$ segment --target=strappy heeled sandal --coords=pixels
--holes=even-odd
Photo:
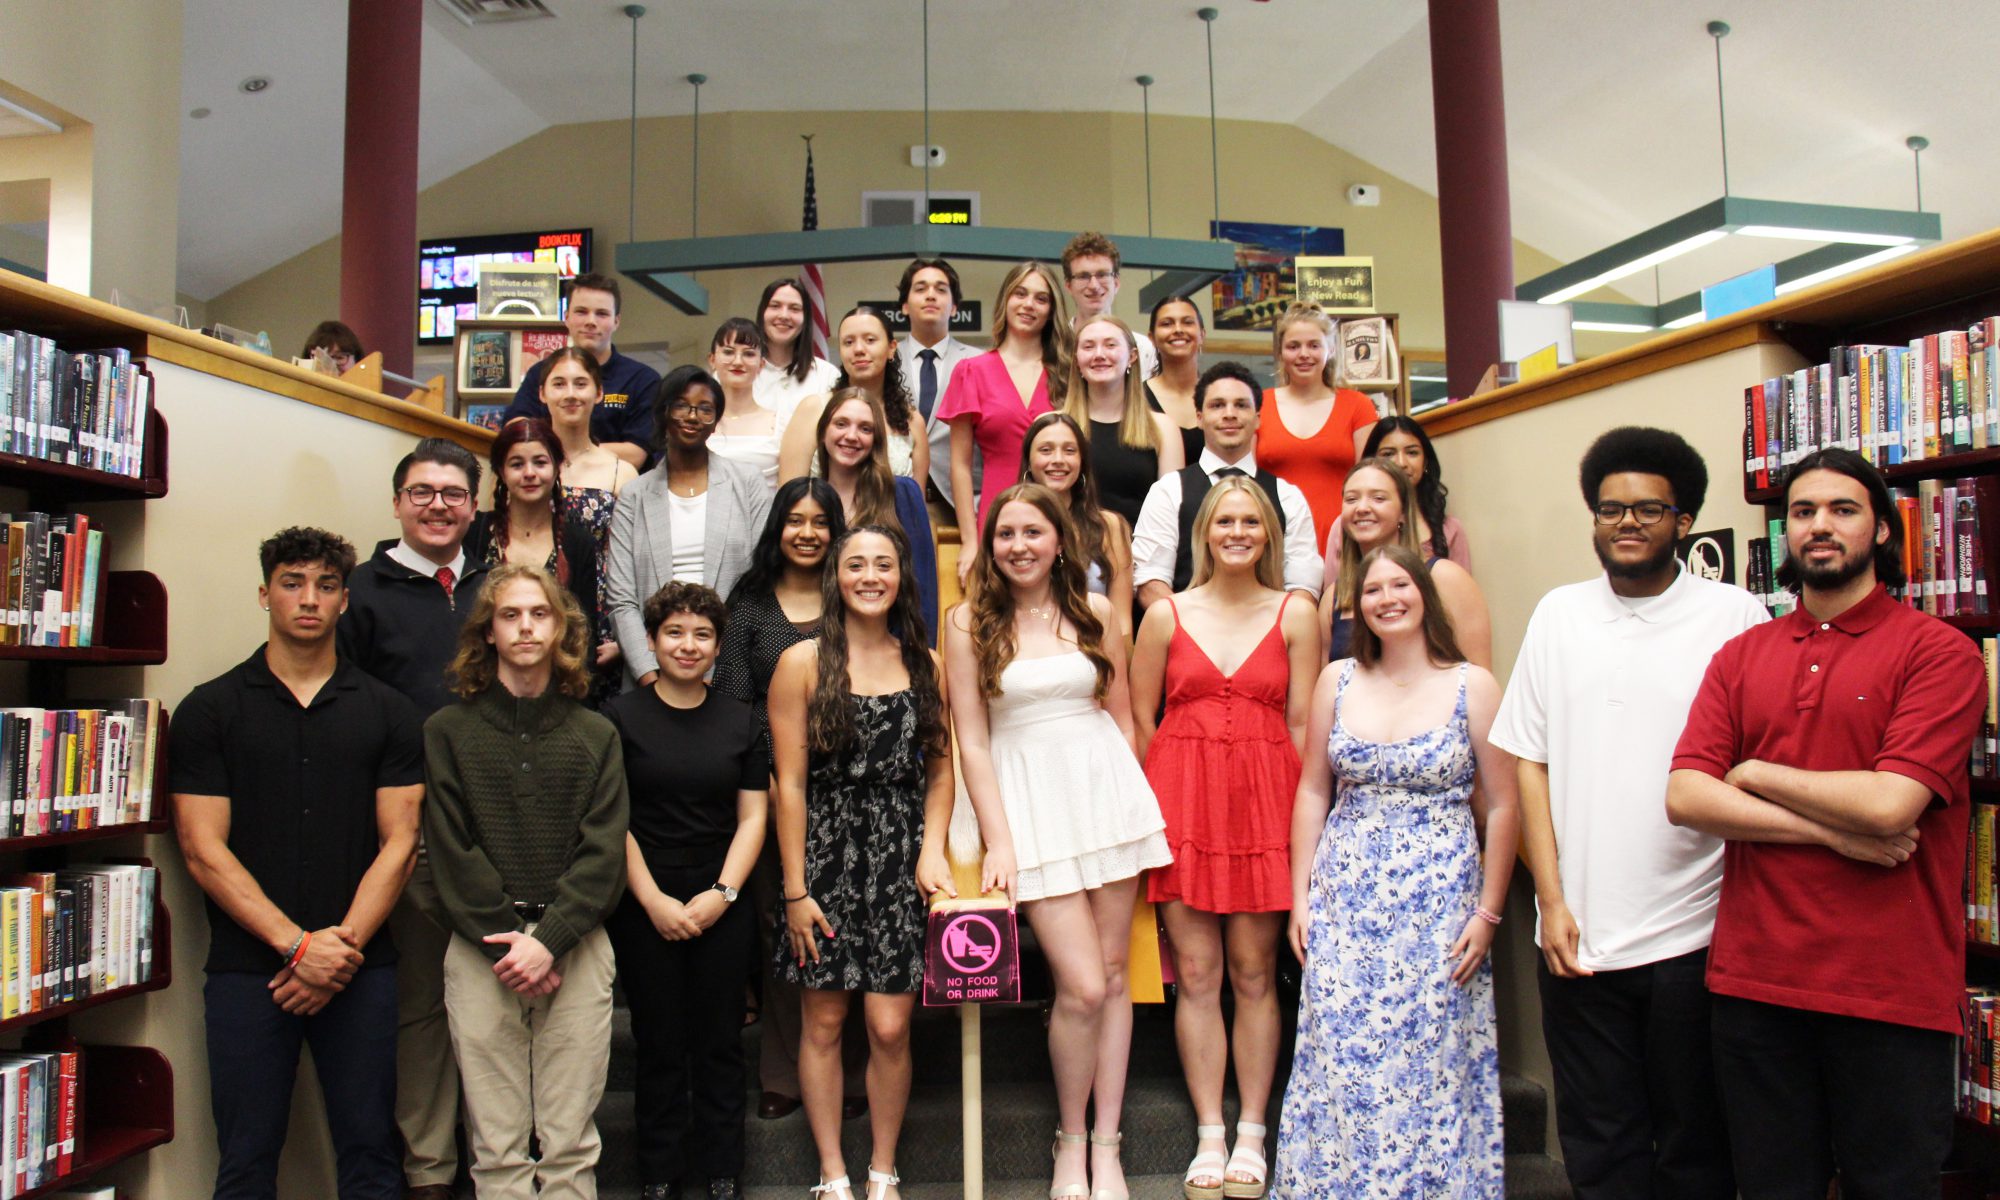
[[[1122,1132],[1107,1134],[1099,1134],[1094,1132],[1087,1135],[1091,1145],[1095,1146],[1116,1148],[1122,1144]],[[1130,1200],[1130,1192],[1128,1186],[1123,1192],[1113,1192],[1107,1188],[1094,1188],[1090,1193],[1090,1200]]]
[[[848,1176],[844,1174],[835,1179],[823,1181],[810,1189],[809,1196],[824,1196],[831,1200],[854,1200],[851,1183]]]
[[[1262,1200],[1268,1185],[1268,1159],[1266,1149],[1252,1149],[1243,1145],[1240,1138],[1246,1136],[1267,1140],[1267,1127],[1261,1124],[1239,1120],[1237,1124],[1238,1141],[1231,1154],[1224,1172],[1221,1194],[1227,1200]],[[1234,1171],[1252,1176],[1252,1180],[1247,1182],[1230,1180],[1227,1175]]]
[[[868,1171],[868,1185],[865,1200],[886,1200],[888,1188],[900,1185],[900,1180],[893,1167],[887,1172],[877,1171],[871,1167]]]
[[[1087,1183],[1074,1183],[1059,1186],[1052,1185],[1049,1191],[1050,1200],[1073,1200],[1090,1197]],[[1058,1157],[1061,1146],[1067,1144],[1073,1145],[1089,1142],[1089,1136],[1082,1133],[1066,1133],[1058,1127],[1055,1132],[1055,1140],[1052,1144],[1051,1151],[1052,1162]]]
[[[1184,1176],[1183,1189],[1186,1200],[1220,1200],[1223,1194],[1221,1182],[1226,1171],[1224,1155],[1219,1151],[1198,1152],[1190,1163]],[[1222,1125],[1197,1125],[1197,1140],[1221,1140],[1227,1137],[1227,1127]],[[1194,1179],[1203,1177],[1215,1178],[1219,1182],[1212,1186],[1201,1186],[1194,1183]]]

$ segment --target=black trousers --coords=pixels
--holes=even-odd
[[[1716,1072],[1735,1155],[1736,1173],[1743,1200],[1822,1200],[1837,1168],[1843,1200],[1918,1200],[1940,1196],[1939,1177],[1952,1140],[1955,1034],[1718,996],[1712,1004]]]
[[[756,943],[754,915],[747,897],[732,905],[710,929],[695,939],[671,942],[661,937],[629,891],[606,923],[623,988],[630,1004],[637,1055],[635,1110],[640,1177],[644,1184],[739,1176],[744,1156],[746,1061],[742,1043],[745,989]],[[695,868],[653,869],[654,880],[664,893],[684,902],[707,890],[718,878],[722,861]]]
[[[1732,1200],[1736,1196],[1728,1143],[1715,1086],[1710,1043],[1710,996],[1704,985],[1706,948],[1658,962],[1574,979],[1557,979],[1537,960],[1545,1039],[1554,1070],[1560,1139],[1576,1200]]]

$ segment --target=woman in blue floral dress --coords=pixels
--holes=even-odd
[[[1293,817],[1291,940],[1305,970],[1295,1059],[1283,1106],[1273,1195],[1283,1200],[1501,1200],[1503,1149],[1490,949],[1503,906],[1517,838],[1516,788],[1510,759],[1486,740],[1501,690],[1488,671],[1465,662],[1422,560],[1393,544],[1365,556],[1352,656],[1327,666],[1315,690],[1307,745],[1327,748],[1307,757]],[[1474,773],[1482,786],[1486,840],[1483,870],[1474,813]]]

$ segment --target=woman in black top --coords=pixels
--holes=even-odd
[[[750,904],[737,901],[764,841],[770,767],[757,719],[747,704],[705,685],[727,622],[721,598],[705,586],[674,581],[648,599],[642,617],[660,672],[653,685],[626,692],[605,705],[604,714],[619,731],[632,804],[626,850],[628,892],[606,924],[630,1006],[637,1050],[636,1117],[640,1177],[648,1200],[686,1176],[708,1179],[710,1196],[735,1196],[744,1153],[743,990],[721,983],[746,977],[757,942]]]
[[[1158,351],[1161,369],[1143,386],[1150,409],[1164,414],[1178,430],[1183,443],[1185,463],[1195,463],[1203,450],[1203,435],[1197,425],[1193,397],[1201,371],[1201,359],[1205,338],[1205,327],[1199,308],[1186,296],[1168,296],[1155,304],[1150,315],[1150,335]]]
[[[1136,339],[1131,329],[1116,317],[1096,316],[1076,329],[1074,365],[1061,409],[1088,433],[1088,449],[1101,503],[1132,525],[1154,480],[1185,465],[1179,430],[1164,416],[1147,408],[1143,382],[1139,377]]]

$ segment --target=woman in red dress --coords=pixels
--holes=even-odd
[[[1274,328],[1273,351],[1280,387],[1266,390],[1255,455],[1258,466],[1293,483],[1305,494],[1312,513],[1316,538],[1322,539],[1342,510],[1342,487],[1378,417],[1372,401],[1360,391],[1335,387],[1335,366],[1332,351],[1335,323],[1316,304],[1292,304]]]
[[[1176,1037],[1198,1123],[1199,1147],[1184,1179],[1187,1197],[1261,1197],[1267,1177],[1264,1122],[1279,1050],[1280,1016],[1273,984],[1278,948],[1291,898],[1289,847],[1291,803],[1301,771],[1301,746],[1320,660],[1316,619],[1310,605],[1291,602],[1283,585],[1282,525],[1264,492],[1248,477],[1219,479],[1203,500],[1193,525],[1193,585],[1144,616],[1132,664],[1133,710],[1144,767],[1164,813],[1173,864],[1149,875],[1148,897],[1160,907],[1173,945],[1178,996]],[[1233,989],[1237,1088],[1241,1105],[1235,1148],[1225,1161],[1223,1094],[1229,1047],[1219,1002],[1225,972]]]

